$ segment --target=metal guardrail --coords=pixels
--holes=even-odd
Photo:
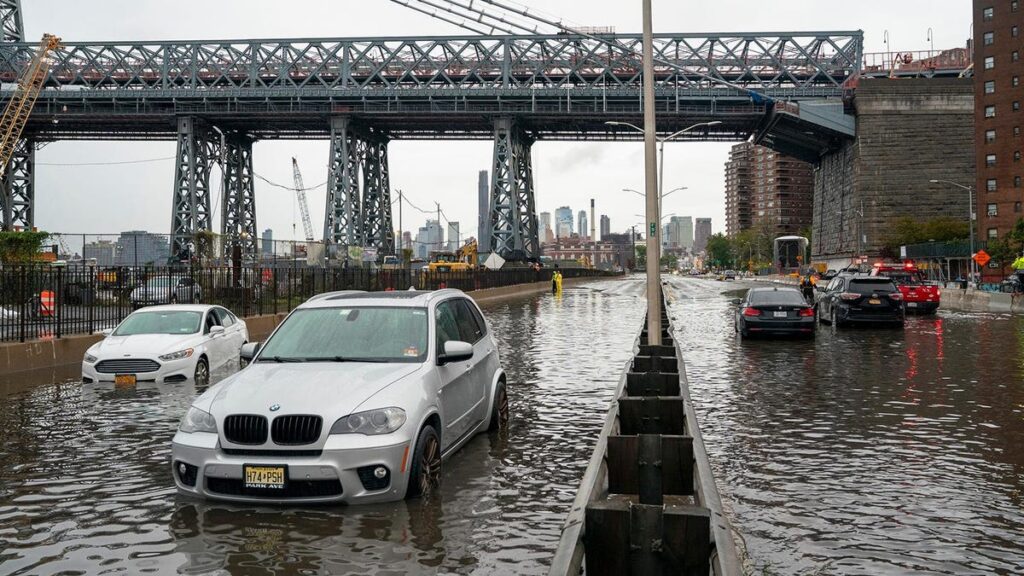
[[[551,280],[552,269],[517,268],[501,270],[479,270],[439,272],[353,268],[269,267],[137,267],[122,268],[19,266],[0,269],[0,342],[58,338],[74,334],[88,334],[114,327],[141,304],[196,303],[221,305],[242,316],[287,312],[316,294],[339,290],[363,290],[370,291],[453,288],[469,291]],[[559,270],[565,278],[584,277],[605,277],[613,274],[594,270],[564,268]],[[145,285],[152,287],[144,294],[135,291]]]

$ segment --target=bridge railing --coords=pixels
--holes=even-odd
[[[140,306],[153,304],[196,303],[222,305],[240,316],[285,313],[316,294],[340,290],[364,290],[369,291],[456,288],[467,292],[537,282],[550,282],[553,269],[519,268],[438,272],[405,269],[327,268],[283,265],[279,266],[207,267],[129,267],[109,268],[90,266],[52,267],[48,266],[10,266],[0,269],[0,342],[60,338],[67,335],[92,333],[113,327]],[[587,269],[561,268],[564,278],[616,276],[611,272]]]
[[[456,88],[495,89],[554,87],[619,87],[637,89],[641,84],[640,35],[609,35],[604,42],[581,36],[514,36],[431,38],[254,40],[203,42],[131,43],[86,44],[70,42],[54,55],[47,87],[75,86],[111,90],[274,88],[322,88],[347,90]],[[861,32],[793,33],[789,34],[657,35],[656,42],[658,83],[689,88],[712,87],[726,81],[758,90],[782,87],[839,86],[859,73],[863,39]],[[0,51],[0,81],[11,82],[31,55],[32,44],[13,44]]]

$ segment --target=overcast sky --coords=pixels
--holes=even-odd
[[[62,36],[66,41],[106,41],[463,34],[461,30],[385,0],[101,0],[22,0],[27,37],[38,38],[44,31]],[[140,229],[166,233],[169,229],[174,166],[172,160],[110,166],[61,166],[45,164],[127,161],[174,157],[175,145],[169,142],[56,142],[37,152],[37,226],[50,232],[95,233]],[[883,34],[888,31],[890,51],[926,50],[929,27],[937,49],[963,46],[970,34],[971,0],[790,0],[781,3],[762,0],[653,0],[656,32],[693,32],[865,30],[867,53],[884,51]],[[610,214],[613,232],[641,221],[642,199],[620,189],[644,187],[641,143],[572,143],[538,142],[533,148],[538,213],[569,204],[575,212],[588,207],[591,196],[597,200],[597,214]],[[489,142],[396,142],[390,144],[391,187],[402,189],[412,202],[429,209],[438,200],[449,219],[461,221],[463,235],[475,235],[477,172],[490,166],[492,148]],[[690,189],[666,198],[664,212],[712,218],[716,233],[724,228],[724,170],[729,144],[675,143],[666,147],[665,189],[686,186]],[[256,143],[254,150],[255,172],[282,185],[292,182],[290,157],[297,156],[307,187],[327,180],[327,142],[277,141]],[[616,27],[618,32],[639,32],[641,0],[519,0],[579,24]],[[292,238],[293,223],[299,236],[303,235],[293,194],[256,181],[258,228],[272,228],[276,239]],[[310,191],[310,210],[317,237],[322,233],[324,189]],[[421,226],[426,217],[406,207],[404,229]],[[215,207],[215,226],[219,226],[219,210]]]

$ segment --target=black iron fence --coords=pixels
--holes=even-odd
[[[469,291],[551,280],[553,269],[521,268],[435,272],[424,270],[394,269],[283,267],[222,267],[210,268],[124,267],[120,268],[25,266],[0,269],[0,342],[60,338],[65,335],[91,333],[114,327],[135,309],[149,305],[197,303],[222,305],[240,316],[285,313],[316,294],[342,290],[386,291],[391,290],[455,288]],[[562,277],[606,277],[614,274],[588,269],[561,269]]]

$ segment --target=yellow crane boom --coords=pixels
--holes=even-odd
[[[20,78],[14,94],[8,102],[0,119],[0,177],[5,172],[10,161],[47,76],[51,61],[49,53],[61,47],[61,38],[45,33],[32,59]]]

